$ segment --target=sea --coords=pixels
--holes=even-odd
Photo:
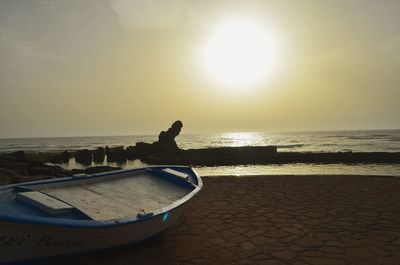
[[[182,134],[175,138],[179,147],[185,149],[217,147],[255,146],[276,145],[279,151],[286,152],[374,152],[400,152],[400,130],[365,130],[355,131],[326,131],[269,133],[263,132],[242,132],[195,134]],[[196,167],[195,169],[201,176],[220,176],[233,175],[237,176],[260,175],[322,175],[331,174],[400,176],[400,164],[359,164],[355,165],[337,164],[284,164],[282,165],[248,165],[205,167]],[[23,150],[27,152],[62,151],[66,150],[93,149],[100,147],[128,146],[133,145],[137,142],[146,142],[151,143],[157,140],[157,135],[129,135],[125,136],[96,136],[74,137],[30,138],[14,138],[0,139],[0,153]],[[101,165],[119,166],[125,168],[133,168],[147,166],[139,160],[133,160],[122,164],[110,163],[106,161],[101,164],[92,164],[92,166]],[[71,159],[68,163],[60,165],[68,169],[84,167]]]

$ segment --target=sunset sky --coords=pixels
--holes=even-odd
[[[155,0],[151,1],[127,0],[89,0],[85,1],[53,0],[24,1],[2,0],[0,6],[0,137],[82,136],[105,135],[154,134],[168,128],[177,118],[184,122],[183,133],[257,131],[375,129],[400,129],[400,1],[339,0],[333,1],[301,1]]]

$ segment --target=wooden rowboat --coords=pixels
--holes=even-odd
[[[189,167],[173,166],[157,166],[130,170],[121,170],[91,175],[78,175],[66,178],[38,181],[4,186],[0,187],[0,264],[66,254],[83,252],[108,248],[140,241],[153,236],[164,230],[176,221],[181,216],[185,203],[201,190],[202,184],[201,178]]]

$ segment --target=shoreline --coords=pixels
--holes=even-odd
[[[378,264],[391,265],[400,264],[400,187],[400,179],[394,177],[350,176],[337,175],[301,176],[297,175],[283,176],[267,176],[225,177],[204,177],[204,190],[187,207],[183,216],[177,224],[158,236],[142,244],[104,251],[69,257],[65,264],[73,262],[80,265],[139,264],[242,264],[305,265],[353,265]]]
[[[13,152],[0,152],[0,156],[21,153],[25,160],[38,161],[44,163],[52,163],[57,164],[68,163],[69,159],[74,159],[79,163],[86,165],[96,162],[103,163],[105,161],[121,163],[126,163],[127,161],[140,160],[145,163],[152,164],[174,164],[196,166],[224,166],[247,165],[278,165],[302,163],[307,164],[381,164],[396,165],[400,164],[400,152],[377,152],[373,151],[365,152],[333,152],[315,152],[310,151],[298,152],[299,151],[288,152],[278,151],[276,146],[251,146],[229,147],[216,147],[200,149],[180,149],[173,151],[165,151],[151,152],[132,150],[130,146],[126,147],[122,146],[108,148],[107,145],[105,148],[56,151],[26,151],[22,150]]]
[[[21,151],[9,154],[0,154],[0,184],[14,183],[45,178],[50,178],[66,176],[81,173],[106,171],[124,168],[128,169],[151,165],[155,163],[144,163],[142,159],[127,159],[123,162],[113,161],[109,161],[108,156],[103,153],[101,162],[95,161],[95,153],[83,163],[79,163],[75,157],[75,153],[33,152],[26,152]],[[201,166],[191,165],[202,176],[212,175],[212,177],[221,175],[228,176],[230,175],[243,177],[247,175],[283,175],[363,175],[400,176],[400,163],[395,164],[377,163],[373,164],[369,163],[355,163],[351,164],[341,163],[305,163],[271,164],[245,163],[245,164],[206,166]],[[86,151],[85,155],[90,156],[90,151]],[[182,165],[186,163],[174,163]],[[54,156],[57,158],[54,162]]]

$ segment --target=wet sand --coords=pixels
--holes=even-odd
[[[187,207],[184,215],[178,223],[160,235],[142,244],[123,248],[71,257],[66,262],[70,264],[100,265],[121,264],[216,264],[315,265],[400,264],[400,178],[388,177],[354,176],[256,176],[254,177],[226,177],[204,178],[204,190]]]

